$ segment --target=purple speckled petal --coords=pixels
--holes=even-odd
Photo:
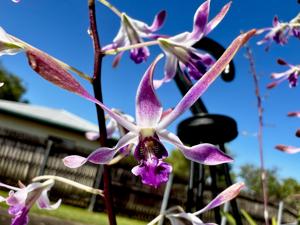
[[[227,13],[230,8],[232,2],[227,3],[225,6],[223,6],[220,12],[209,22],[208,23],[205,29],[205,35],[212,31],[223,19]]]
[[[284,145],[280,144],[275,146],[276,149],[289,154],[294,154],[300,152],[300,148],[299,147],[289,146]]]
[[[129,132],[124,136],[122,137],[114,148],[102,147],[94,151],[86,158],[81,156],[75,155],[68,156],[63,159],[63,161],[64,165],[70,168],[77,168],[89,161],[96,164],[103,164],[107,163],[112,159],[119,149],[131,143],[135,143],[137,135],[133,133]]]
[[[190,39],[194,41],[197,41],[201,39],[204,34],[208,20],[208,17],[210,9],[210,0],[207,0],[207,1],[200,5],[196,12],[194,16],[193,30],[190,35]]]
[[[233,160],[232,158],[221,151],[216,147],[214,145],[208,144],[200,144],[190,147],[183,145],[178,136],[172,133],[165,130],[157,133],[159,137],[163,140],[167,141],[172,144],[176,146],[183,154],[187,159],[203,164],[208,165],[219,165],[217,164],[232,162]]]
[[[218,60],[201,79],[194,84],[194,85],[186,94],[176,106],[172,112],[167,116],[162,119],[158,126],[158,129],[162,129],[166,127],[179,116],[193,105],[197,100],[207,89],[224,69],[230,62],[236,53],[240,48],[242,46],[257,32],[254,29],[244,34],[239,35],[231,44],[223,54]]]
[[[140,83],[137,91],[136,100],[136,116],[137,124],[142,127],[152,127],[156,126],[161,117],[162,113],[162,107],[158,99],[154,90],[153,83],[153,74],[155,67],[157,63],[162,57],[162,55],[159,55],[149,67],[145,73]]]
[[[226,189],[217,196],[206,206],[202,209],[192,214],[197,215],[198,215],[206,211],[219,206],[231,200],[237,196],[240,193],[241,189],[245,187],[245,184],[241,182],[240,182],[232,185]]]
[[[169,164],[155,158],[152,159],[143,161],[140,165],[136,166],[132,169],[132,173],[137,176],[141,176],[142,182],[142,183],[153,186],[156,188],[161,184],[167,182],[170,174],[172,170],[172,168]]]
[[[172,214],[167,214],[166,217],[170,220],[171,224],[172,225],[188,225],[186,224],[193,225],[205,225],[198,217],[190,213],[182,212],[184,213]]]
[[[32,49],[26,51],[30,66],[35,71],[45,79],[58,86],[64,89],[79,95],[88,100],[92,102],[97,104],[104,110],[113,118],[118,121],[119,124],[131,131],[137,131],[137,127],[133,123],[129,122],[125,119],[108,108],[89,94],[71,74],[66,71],[63,67],[48,55],[40,51]]]

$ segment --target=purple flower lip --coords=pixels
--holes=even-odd
[[[163,24],[166,17],[166,11],[163,10],[156,15],[153,22],[150,26],[143,22],[134,19],[130,17],[124,13],[117,13],[121,18],[121,25],[118,33],[111,44],[107,45],[102,48],[102,52],[103,51],[105,55],[107,51],[116,50],[117,53],[119,48],[125,48],[129,46],[143,43],[143,38],[151,39],[155,39],[160,35],[153,33],[161,28]],[[149,49],[145,46],[139,46],[141,47],[130,49],[130,57],[134,62],[138,64],[146,61],[150,54]],[[113,63],[113,67],[117,66],[122,56],[122,51],[116,57]]]

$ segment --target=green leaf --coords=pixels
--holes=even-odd
[[[236,225],[236,221],[234,217],[229,213],[227,212],[221,211],[221,215],[226,217],[227,221],[230,225]]]
[[[244,216],[246,220],[249,224],[250,225],[257,225],[257,224],[252,218],[245,210],[241,209],[241,212],[243,216]]]

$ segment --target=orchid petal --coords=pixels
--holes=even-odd
[[[172,133],[165,130],[157,132],[157,133],[159,137],[160,138],[173,144],[180,150],[187,159],[203,164],[208,165],[219,165],[217,164],[232,162],[232,158],[221,151],[216,147],[214,145],[208,144],[200,144],[190,147],[183,145],[183,144],[178,137],[178,136]]]
[[[271,78],[276,79],[277,79],[284,77],[286,78],[290,75],[289,74],[293,72],[293,69],[290,69],[284,72],[278,73],[272,73]]]
[[[136,114],[137,124],[142,127],[152,127],[156,126],[156,125],[160,119],[162,114],[162,107],[157,97],[153,87],[153,74],[155,67],[158,62],[162,57],[162,55],[159,55],[150,66],[145,73],[141,81],[137,91],[136,100]]]
[[[64,165],[70,168],[77,168],[89,161],[95,164],[105,164],[109,162],[114,156],[117,152],[119,150],[123,147],[131,143],[135,143],[137,135],[135,133],[129,132],[124,136],[120,139],[114,148],[102,147],[94,151],[86,158],[81,156],[73,155],[65,157],[63,160]]]
[[[289,112],[288,115],[290,117],[300,117],[300,112]]]
[[[28,49],[26,52],[28,57],[29,63],[33,70],[35,71],[45,79],[58,86],[64,89],[79,95],[84,98],[92,102],[97,104],[121,125],[127,129],[131,131],[137,131],[137,127],[133,123],[129,122],[121,116],[111,110],[99,101],[90,95],[71,74],[66,71],[59,63],[46,54],[40,51],[32,49]]]
[[[207,0],[207,1],[200,5],[196,12],[194,16],[194,21],[193,30],[191,34],[190,35],[190,39],[195,42],[201,39],[204,34],[205,29],[208,21],[208,17],[210,8],[210,0]]]
[[[178,61],[178,60],[174,55],[170,54],[167,52],[165,52],[166,56],[166,60],[164,68],[164,78],[160,80],[154,80],[153,83],[155,89],[158,89],[163,83],[168,82],[173,79],[176,74],[177,67]]]
[[[217,196],[206,206],[202,209],[192,214],[197,215],[198,215],[213,208],[217,207],[231,200],[237,196],[240,193],[241,189],[245,187],[245,184],[241,182],[240,182],[232,185],[226,189]]]
[[[276,145],[275,147],[276,149],[289,154],[294,154],[300,152],[300,148],[292,146],[281,145],[280,143],[280,145]]]
[[[223,19],[227,13],[230,8],[232,2],[227,3],[225,6],[223,6],[220,12],[206,25],[205,32],[204,31],[205,35],[206,35],[216,27]]]
[[[198,217],[190,213],[182,212],[184,213],[172,214],[167,214],[166,217],[170,220],[171,224],[172,225],[188,225],[186,224],[195,225],[205,225]]]
[[[17,215],[14,215],[16,216],[12,218],[11,225],[27,225],[29,222],[29,218],[28,213],[29,215],[29,209],[27,207],[23,207],[23,208],[19,210]]]
[[[152,24],[148,29],[150,32],[154,32],[160,29],[162,26],[165,20],[166,16],[166,12],[167,11],[163,10],[161,11],[156,15]]]
[[[91,141],[95,141],[99,139],[100,135],[99,136],[99,132],[89,131],[90,132],[86,132],[85,135],[86,138]]]
[[[61,201],[63,200],[60,199],[54,204],[52,206],[49,199],[47,193],[51,187],[49,188],[48,188],[42,191],[41,195],[40,196],[37,201],[37,204],[40,209],[54,210],[58,208],[61,204]]]
[[[239,35],[231,44],[223,54],[214,65],[210,68],[208,72],[203,75],[201,79],[197,81],[176,106],[172,112],[168,116],[164,117],[158,125],[158,129],[164,129],[173,121],[179,116],[193,105],[197,100],[207,89],[224,69],[230,62],[236,53],[256,32],[254,29],[244,34]]]

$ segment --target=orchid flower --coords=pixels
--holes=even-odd
[[[201,144],[190,147],[184,145],[176,135],[166,130],[166,129],[176,118],[189,109],[214,81],[232,59],[241,46],[251,37],[256,33],[256,30],[252,30],[237,37],[219,59],[201,79],[197,81],[187,94],[185,95],[172,111],[164,114],[160,103],[154,91],[152,78],[154,68],[160,57],[155,60],[146,72],[141,82],[137,92],[136,103],[136,119],[137,123],[130,122],[109,108],[89,94],[81,85],[67,70],[64,66],[55,59],[44,53],[33,48],[26,49],[26,53],[30,67],[42,77],[57,86],[79,95],[88,100],[99,105],[109,116],[117,121],[122,126],[129,132],[120,139],[114,148],[102,147],[90,154],[87,158],[79,156],[69,156],[64,159],[65,165],[72,168],[80,167],[88,161],[97,164],[104,164],[110,162],[116,154],[121,148],[130,144],[135,144],[136,148],[134,154],[140,165],[133,168],[133,174],[142,176],[142,182],[150,185],[157,186],[162,182],[166,182],[171,171],[171,166],[163,161],[167,156],[167,152],[160,140],[164,140],[173,144],[183,153],[185,157],[196,162],[210,165],[214,165],[232,161],[232,159],[219,150],[214,146],[209,144]]]
[[[162,11],[157,14],[154,19],[152,24],[150,26],[143,22],[129,17],[126,13],[122,13],[119,11],[105,0],[100,0],[100,2],[104,4],[110,8],[120,17],[121,21],[121,25],[119,30],[116,36],[113,41],[113,43],[103,47],[102,51],[112,50],[132,45],[138,44],[143,42],[143,38],[155,38],[156,36],[155,32],[161,28],[164,22],[166,15],[166,11]],[[138,48],[134,48],[130,50],[130,58],[137,64],[141,63],[147,59],[150,54],[149,49],[144,46]],[[123,53],[124,52],[120,52],[116,57],[113,64],[115,66],[117,65]]]
[[[271,76],[272,78],[277,79],[276,81],[272,82],[266,87],[271,88],[272,88],[276,86],[285,80],[287,80],[289,81],[289,85],[292,89],[292,87],[296,87],[298,79],[298,78],[300,75],[300,65],[295,65],[289,64],[283,60],[282,59],[278,59],[277,62],[281,65],[285,65],[289,67],[290,69],[287,70],[287,71],[279,73],[273,73]]]
[[[47,193],[51,188],[54,184],[54,180],[50,179],[42,183],[33,183],[26,186],[20,183],[20,188],[14,187],[1,183],[0,182],[0,186],[11,190],[7,198],[0,197],[0,201],[6,201],[6,204],[9,206],[8,213],[13,216],[11,223],[11,225],[27,225],[29,221],[28,213],[35,202],[40,209],[53,210],[58,208],[61,204],[61,200],[59,200],[53,205],[51,205],[48,197]]]
[[[101,107],[112,117],[117,120],[119,124],[126,128],[129,132],[119,140],[116,146],[112,148],[102,147],[96,150],[87,157],[83,157],[75,155],[69,156],[63,159],[65,165],[72,168],[77,168],[88,162],[99,164],[104,164],[110,161],[121,148],[129,144],[135,144],[134,156],[140,164],[131,170],[136,175],[141,176],[143,183],[157,187],[161,182],[166,182],[172,169],[170,165],[163,161],[168,155],[167,151],[161,142],[163,140],[175,145],[183,154],[186,158],[196,162],[208,165],[214,165],[233,161],[230,157],[226,155],[211,144],[201,144],[190,147],[184,145],[176,135],[166,130],[166,127],[191,106],[205,91],[209,86],[218,76],[231,60],[236,52],[251,36],[255,34],[255,29],[245,34],[240,35],[230,46],[221,57],[214,65],[190,90],[175,107],[172,111],[162,117],[163,113],[162,107],[154,91],[152,78],[154,69],[161,56],[156,58],[145,73],[140,83],[136,97],[136,124],[128,121],[112,111],[89,95],[87,92],[82,93],[82,89],[77,88],[75,93],[79,94],[89,100],[93,101]],[[65,85],[66,79],[64,79],[60,86]],[[73,81],[72,86],[78,86]]]
[[[164,214],[165,215],[160,215],[153,220],[149,223],[146,225],[153,225],[161,220],[162,217],[165,216],[170,220],[171,224],[172,225],[182,225],[186,224],[197,225],[208,225],[213,223],[205,223],[198,218],[198,214],[199,215],[209,210],[219,206],[231,200],[237,196],[245,185],[243,185],[245,184],[240,182],[232,185],[222,192],[217,196],[206,206],[202,209],[196,212],[192,213],[188,213],[184,211],[181,207],[173,207],[167,210]],[[175,211],[179,211],[179,213],[177,212],[173,212]]]
[[[167,38],[158,38],[158,43],[164,52],[166,56],[166,61],[165,65],[164,78],[161,80],[155,80],[155,87],[159,87],[162,83],[170,81],[175,75],[177,68],[178,62],[182,70],[191,76],[195,80],[200,79],[203,75],[215,62],[213,57],[206,53],[200,53],[199,51],[192,47],[193,45],[210,32],[219,24],[226,14],[230,8],[231,2],[225,5],[217,15],[210,21],[208,21],[208,17],[210,9],[210,0],[207,0],[198,8],[194,16],[194,23],[192,32],[187,32],[181,33],[175,36]]]
[[[290,36],[293,36],[300,39],[300,12],[298,15],[289,22],[279,22],[279,20],[277,16],[274,17],[273,22],[273,27],[263,28],[265,29],[258,30],[258,34],[262,33],[263,32],[268,31],[268,32],[262,40],[257,43],[259,45],[266,43],[269,43],[267,47],[267,50],[269,47],[273,40],[274,41],[279,44],[282,45],[286,44]]]

